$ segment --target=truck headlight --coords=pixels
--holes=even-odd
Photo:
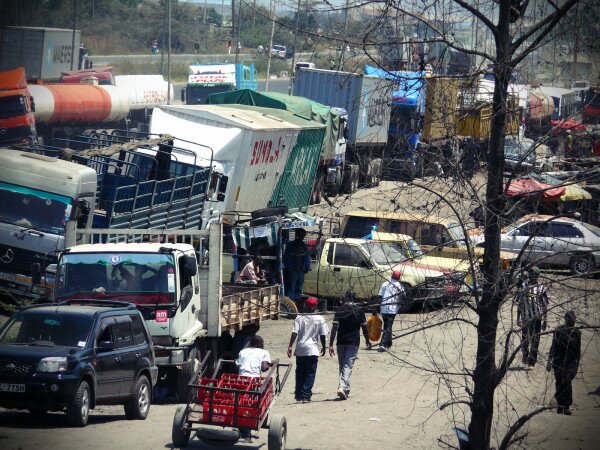
[[[66,357],[47,357],[42,359],[39,363],[37,367],[37,371],[40,372],[52,373],[61,372],[67,371],[68,362]]]

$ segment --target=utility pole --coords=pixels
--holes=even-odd
[[[575,25],[574,29],[575,31],[575,35],[573,55],[572,78],[572,82],[577,81],[577,71],[579,43],[578,41],[579,25],[579,9],[578,7],[579,3],[576,3],[575,8]]]
[[[232,24],[231,33],[231,40],[233,44],[235,47],[235,63],[237,63],[238,53],[237,37],[236,28],[236,24],[237,20],[236,19],[235,0],[231,0],[231,26]]]
[[[74,0],[73,19],[72,40],[72,49],[71,53],[70,70],[73,70],[74,63],[75,49],[75,41],[76,27],[77,5],[77,0]]]
[[[301,0],[298,0],[297,12],[296,23],[296,28],[294,36],[293,50],[292,59],[292,63],[290,72],[291,74],[288,90],[288,95],[291,95],[293,82],[295,77],[295,66],[297,46],[297,41],[300,23],[300,16]],[[308,13],[308,8],[307,11]]]
[[[267,66],[267,72],[266,77],[267,75],[265,86],[265,91],[268,92],[269,88],[270,71],[271,61],[271,52],[273,45],[274,32],[275,24],[274,18],[275,6],[275,0],[270,0],[271,19],[272,23],[270,38],[269,50]]]
[[[343,72],[344,65],[344,61],[345,51],[347,44],[346,40],[347,38],[348,13],[349,9],[349,0],[346,0],[345,15],[344,21],[343,34],[344,38],[340,54],[339,66],[339,70]]]
[[[160,52],[161,56],[160,69],[161,75],[165,76],[164,75],[164,53],[166,48],[167,30],[167,20],[168,12],[167,14],[168,4],[169,0],[165,0],[164,4],[163,25],[162,44],[162,48]]]
[[[171,98],[170,100],[171,80],[171,23],[172,25],[171,18],[172,20],[171,13],[171,0],[167,0],[168,2],[168,33],[167,60],[168,82],[168,93],[167,98],[168,96],[167,104],[170,104]]]
[[[203,17],[203,21],[204,25],[206,23],[207,7],[207,0],[205,0],[204,3]]]
[[[234,27],[235,33],[236,50],[235,57],[235,64],[238,64],[239,55],[240,51],[240,24],[241,18],[242,0],[239,1],[239,6],[237,16],[236,14],[235,29]],[[233,3],[234,0],[232,0]]]

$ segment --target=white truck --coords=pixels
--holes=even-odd
[[[181,401],[188,401],[188,382],[200,368],[210,372],[216,360],[223,355],[230,356],[235,352],[236,340],[254,333],[263,319],[277,319],[280,286],[235,285],[222,282],[222,229],[220,224],[212,224],[208,230],[196,231],[175,230],[77,230],[74,223],[70,223],[65,237],[68,247],[59,256],[56,267],[54,301],[101,299],[135,303],[144,317],[153,341],[159,373],[158,387],[177,395]],[[72,246],[77,240],[97,243]]]

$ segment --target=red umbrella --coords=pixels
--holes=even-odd
[[[586,130],[586,125],[571,118],[564,120],[551,120],[551,124],[554,129],[555,134],[561,131],[568,130],[581,132]]]
[[[559,187],[555,188],[549,184],[543,183],[533,178],[519,178],[511,181],[506,192],[507,196],[516,197],[521,196],[525,197],[534,196],[539,196],[547,199],[562,196],[565,192],[565,187]]]

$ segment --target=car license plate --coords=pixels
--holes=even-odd
[[[25,384],[16,384],[0,383],[0,392],[24,393],[25,391]]]

